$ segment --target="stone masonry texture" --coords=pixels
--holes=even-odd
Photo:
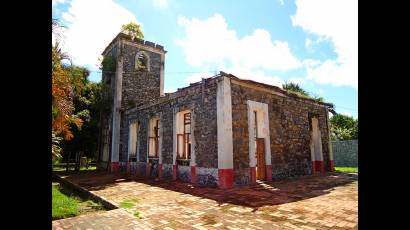
[[[271,159],[272,169],[272,178],[277,179],[312,173],[312,162],[310,148],[311,137],[310,132],[310,119],[312,115],[317,116],[319,120],[319,129],[321,133],[323,158],[326,171],[330,171],[329,156],[329,147],[327,119],[327,105],[286,93],[280,89],[271,90],[275,87],[255,82],[243,80],[222,72],[214,77],[201,80],[175,92],[160,96],[160,74],[164,64],[161,60],[161,55],[157,52],[163,52],[163,47],[147,41],[138,41],[143,47],[138,47],[123,43],[122,48],[123,65],[121,105],[120,111],[121,117],[120,129],[119,162],[127,162],[129,127],[130,123],[138,123],[139,127],[137,152],[139,156],[140,167],[134,166],[132,170],[138,170],[140,175],[145,175],[148,171],[151,177],[158,177],[158,168],[162,163],[162,178],[172,178],[173,171],[174,137],[174,114],[180,111],[191,110],[193,123],[191,129],[191,134],[194,138],[193,151],[195,155],[195,162],[177,160],[177,178],[184,181],[191,181],[191,166],[196,166],[197,183],[205,185],[216,185],[218,181],[217,103],[217,83],[224,77],[228,77],[231,81],[232,111],[233,158],[234,180],[236,185],[250,184],[248,116],[247,100],[268,104]],[[152,117],[159,117],[161,122],[160,135],[162,142],[159,152],[162,156],[162,162],[157,158],[148,158],[148,137],[149,122]],[[150,71],[140,71],[135,69],[135,57],[142,49],[149,57]],[[103,74],[103,82],[109,82],[114,96],[115,82],[115,74],[107,72]],[[118,55],[118,47],[112,43],[106,55]],[[103,120],[103,126],[108,130],[112,122],[112,116],[105,116]],[[127,164],[120,164],[121,171],[126,171]],[[273,91],[280,92],[283,96],[272,93]],[[158,50],[154,52],[149,50],[153,48]],[[337,166],[336,152],[334,153],[335,158]]]
[[[249,157],[249,146],[248,121],[247,100],[255,101],[268,104],[269,124],[270,133],[272,169],[273,178],[281,178],[299,175],[311,174],[311,163],[309,123],[308,114],[311,113],[319,115],[319,126],[322,136],[323,159],[327,170],[330,170],[328,162],[329,158],[328,143],[328,134],[325,108],[294,98],[286,98],[236,84],[232,84],[232,113],[234,172],[235,184],[242,184],[246,183],[250,180]]]
[[[339,166],[356,167],[358,166],[358,140],[347,140],[345,141],[332,141],[332,145],[334,160],[335,166]]]

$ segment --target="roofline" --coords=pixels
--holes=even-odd
[[[132,41],[131,36],[122,32],[119,32],[114,39],[109,43],[101,54],[102,55],[104,56],[106,53],[111,47],[118,39],[124,39],[141,45],[145,45],[161,52],[165,53],[167,52],[162,45],[156,44],[152,42],[145,40],[136,38],[133,40]]]

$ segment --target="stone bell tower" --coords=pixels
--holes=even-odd
[[[100,138],[101,142],[99,154],[99,166],[108,168],[111,171],[118,171],[120,162],[127,162],[125,148],[127,144],[126,133],[129,131],[126,129],[125,112],[127,110],[154,102],[164,95],[164,71],[165,51],[163,46],[147,41],[136,39],[132,40],[130,35],[119,33],[105,49],[102,54],[104,58],[110,59],[112,64],[110,69],[104,69],[102,75],[102,81],[110,86],[112,102],[110,113],[102,121],[101,125],[102,129]]]

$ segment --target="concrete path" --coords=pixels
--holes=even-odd
[[[115,204],[128,204],[126,208],[121,208],[100,214],[82,216],[60,220],[53,221],[53,229],[358,229],[358,205],[357,176],[342,174],[332,174],[325,176],[305,176],[294,179],[268,183],[259,182],[255,185],[238,187],[226,190],[215,188],[206,188],[194,186],[188,183],[150,180],[139,178],[130,178],[120,174],[92,173],[88,174],[67,176],[66,179],[106,199]]]

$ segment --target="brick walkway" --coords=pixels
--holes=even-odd
[[[239,187],[227,190],[212,188],[197,187],[187,183],[148,180],[140,178],[132,179],[119,174],[92,173],[80,175],[74,175],[66,177],[70,181],[106,199],[115,204],[132,201],[136,205],[133,207],[109,211],[102,214],[89,215],[53,221],[53,229],[358,229],[358,205],[357,176],[351,176],[340,174],[332,174],[325,176],[306,176],[295,179],[268,183],[259,183],[255,185]]]

